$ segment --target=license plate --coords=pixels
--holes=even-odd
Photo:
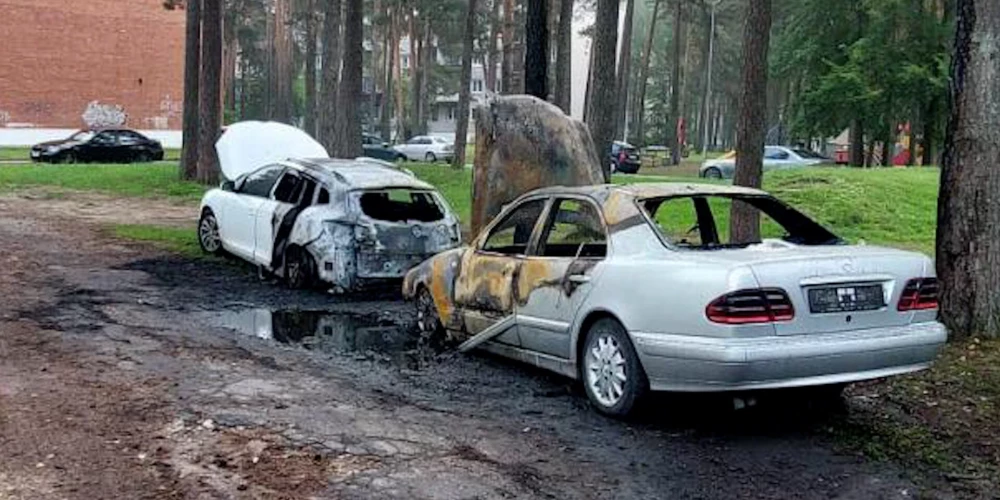
[[[876,310],[885,306],[882,285],[862,285],[858,286],[840,286],[808,289],[809,304],[811,313],[825,313],[848,312]]]

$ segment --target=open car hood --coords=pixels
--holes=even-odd
[[[228,125],[215,146],[219,158],[221,171],[227,179],[232,180],[268,164],[292,158],[325,158],[329,157],[325,148],[303,130],[279,122],[244,121]]]

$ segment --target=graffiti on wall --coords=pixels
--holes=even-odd
[[[89,102],[81,117],[84,123],[90,128],[122,126],[126,123],[128,116],[123,107],[119,105],[109,104],[102,104],[97,100]]]
[[[168,94],[160,101],[159,108],[160,114],[156,116],[148,117],[143,120],[147,128],[160,130],[169,128],[172,119],[182,117],[183,107],[183,102],[176,101]]]
[[[6,126],[11,120],[11,115],[8,111],[0,109],[0,126]]]

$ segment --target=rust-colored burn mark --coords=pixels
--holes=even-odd
[[[567,265],[565,261],[542,259],[529,259],[523,262],[516,279],[514,288],[515,298],[519,305],[525,305],[534,291],[545,288],[558,288],[566,296],[570,298],[580,285],[569,278],[574,275],[588,275],[601,259],[586,259],[575,259]]]
[[[603,205],[603,209],[606,221],[611,232],[616,232],[625,230],[645,223],[645,219],[636,205],[633,196],[622,191],[612,190]]]
[[[497,313],[503,315],[510,314],[513,310],[512,296],[511,289],[514,271],[517,267],[517,260],[507,256],[499,255],[486,255],[469,252],[463,260],[462,265],[462,271],[458,278],[456,286],[456,302],[464,306],[470,306],[482,311]]]

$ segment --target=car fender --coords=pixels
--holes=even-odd
[[[458,247],[438,254],[426,260],[409,271],[404,278],[401,292],[406,300],[413,300],[421,286],[425,287],[429,290],[434,301],[442,324],[451,329],[461,329],[460,318],[456,311],[454,300],[454,292],[455,282],[461,271],[461,265],[462,259],[469,247]]]

